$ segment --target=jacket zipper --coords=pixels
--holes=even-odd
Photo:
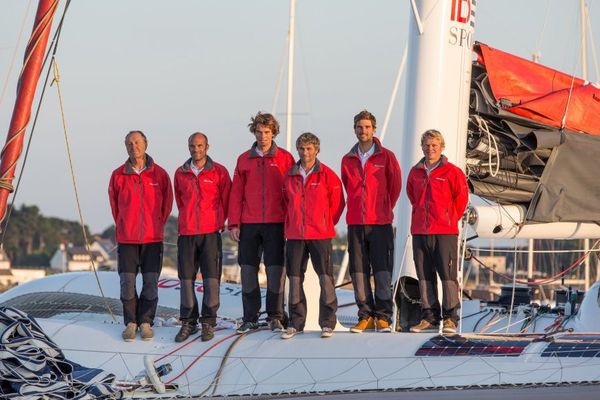
[[[262,212],[262,222],[265,223],[265,168],[264,155],[262,158],[261,156],[262,164]]]
[[[305,237],[305,189],[305,183],[307,183],[303,181],[302,177],[299,178],[302,179],[301,185],[302,187],[302,238],[304,241]]]
[[[365,224],[366,204],[366,173],[365,169],[362,164],[362,162],[359,157],[359,163],[362,175],[362,222],[363,226]],[[366,161],[365,164],[366,166]]]
[[[143,180],[140,172],[138,176],[138,178],[140,186],[140,241],[144,242],[143,241],[143,219],[144,213],[143,192]]]
[[[425,172],[425,186],[426,184],[425,191],[425,230],[427,235],[429,232],[429,204],[430,192],[430,188],[429,181],[430,183],[430,178],[426,171]]]
[[[196,195],[197,193],[196,202],[197,204],[196,211],[197,232],[199,233],[200,231],[200,174],[197,176],[194,175],[196,186]]]

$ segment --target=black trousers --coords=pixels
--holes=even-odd
[[[289,300],[290,325],[300,331],[304,330],[307,312],[307,304],[303,284],[309,257],[319,278],[320,287],[319,308],[319,323],[321,327],[335,328],[336,322],[337,300],[333,275],[333,266],[331,258],[332,248],[331,239],[317,240],[288,240],[286,244],[287,274],[290,281]]]
[[[354,289],[356,303],[358,307],[358,319],[365,319],[372,317],[385,320],[391,325],[392,321],[393,305],[391,280],[393,268],[394,240],[393,230],[391,224],[385,225],[348,225],[348,234],[349,267]],[[374,294],[371,286],[371,277],[373,277],[375,289]]]
[[[118,244],[118,270],[120,278],[120,297],[122,304],[125,325],[131,322],[138,324],[145,323],[153,324],[158,302],[158,281],[162,268],[163,246],[162,242],[142,244]],[[140,294],[138,296],[136,285],[137,272],[141,272],[143,284]]]
[[[414,235],[412,240],[414,261],[419,284],[421,299],[422,318],[433,323],[439,322],[440,318],[457,320],[457,311],[460,305],[458,296],[457,263],[457,251],[458,235]],[[441,308],[438,298],[437,278],[438,274],[442,284],[443,299]]]
[[[284,223],[266,223],[264,224],[242,224],[240,230],[240,237],[238,259],[241,269],[242,296],[243,308],[243,320],[247,322],[257,322],[260,313],[261,303],[261,293],[258,278],[259,267],[262,256],[265,264],[267,279],[266,312],[270,319],[284,320],[284,297],[285,277],[284,254]]]
[[[178,276],[181,282],[180,299],[180,320],[184,323],[194,323],[198,320],[202,323],[208,323],[214,326],[216,322],[217,313],[220,303],[220,283],[222,272],[222,240],[219,231],[207,234],[193,235],[182,235],[178,237]],[[196,277],[199,270],[201,272],[203,285],[199,289],[203,292],[201,314],[200,318],[195,285]]]

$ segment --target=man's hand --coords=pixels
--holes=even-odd
[[[239,242],[240,238],[239,240],[240,229],[236,227],[230,229],[230,233],[231,239],[237,242]]]

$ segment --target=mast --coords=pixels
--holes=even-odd
[[[294,60],[295,20],[296,0],[290,0],[289,28],[288,39],[288,69],[287,102],[286,134],[287,143],[286,148],[289,152],[291,150],[292,132],[292,121],[293,99],[293,88]]]
[[[464,169],[468,118],[468,105],[470,93],[473,38],[474,34],[475,0],[411,0],[413,15],[410,22],[408,60],[404,125],[402,136],[402,152],[399,158],[403,174],[407,176],[411,168],[423,157],[420,147],[420,135],[428,129],[437,129],[444,135],[446,146],[444,153],[452,163]],[[401,196],[396,214],[398,223],[396,237],[394,263],[394,281],[400,276],[409,276],[416,277],[412,255],[410,231],[411,207],[406,196]]]
[[[25,131],[31,117],[31,109],[41,70],[53,19],[59,0],[39,0],[34,25],[25,53],[23,65],[17,88],[17,94],[6,142],[0,155],[0,222],[5,218],[8,195],[14,190],[12,184],[17,163],[22,150]]]

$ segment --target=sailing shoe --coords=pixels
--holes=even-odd
[[[280,332],[284,330],[284,328],[280,320],[276,319],[272,319],[269,324],[269,327],[272,332]]]
[[[259,324],[256,322],[252,322],[244,321],[240,327],[238,327],[237,332],[239,334],[243,334],[248,332],[251,331],[259,329]]]
[[[202,323],[201,341],[208,341],[214,338],[214,328],[211,324],[207,323]]]
[[[280,337],[282,338],[280,339],[289,339],[293,338],[296,334],[303,333],[303,331],[298,331],[294,328],[292,327],[288,327],[287,329],[283,331]]]
[[[179,331],[175,337],[175,342],[179,343],[184,341],[188,339],[189,336],[197,333],[198,332],[198,328],[197,324],[193,323],[183,323]]]
[[[323,327],[321,333],[321,338],[328,338],[333,336],[333,328]]]
[[[437,324],[430,323],[429,321],[425,320],[421,320],[419,324],[411,327],[409,331],[415,333],[426,332],[430,332],[437,331],[439,328]]]
[[[375,323],[373,318],[369,317],[368,319],[361,319],[356,325],[351,328],[350,329],[351,332],[356,333],[361,333],[364,331],[370,330],[374,330],[375,328]]]
[[[444,333],[448,333],[453,334],[451,333],[456,333],[457,329],[457,327],[455,323],[452,319],[446,318],[448,319],[444,319],[443,323],[443,327],[442,332]]]
[[[387,333],[391,332],[391,328],[389,324],[386,320],[381,319],[377,319],[376,322],[376,329],[378,332]]]
[[[135,340],[136,336],[137,328],[138,328],[136,324],[132,322],[131,322],[127,324],[126,328],[122,333],[122,338],[127,342],[131,342]]]
[[[142,339],[142,340],[147,341],[152,340],[154,336],[154,332],[152,328],[149,323],[142,323],[140,326],[140,335]]]

